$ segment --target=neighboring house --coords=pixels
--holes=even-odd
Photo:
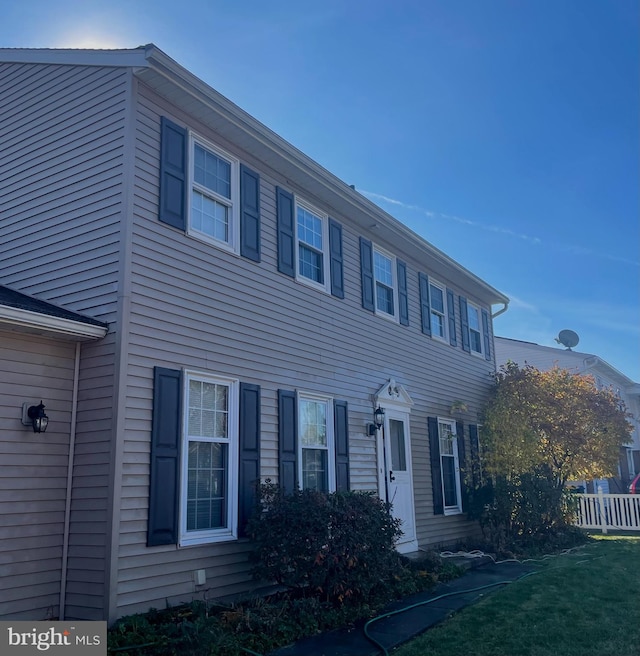
[[[399,551],[455,542],[478,531],[463,512],[461,467],[477,446],[477,415],[490,386],[494,366],[492,308],[506,310],[507,298],[401,224],[151,45],[126,51],[0,49],[0,282],[14,290],[109,324],[107,336],[83,345],[78,354],[76,412],[69,416],[69,400],[60,398],[59,376],[46,365],[33,372],[42,380],[18,392],[19,372],[8,366],[4,378],[16,395],[6,397],[0,445],[31,443],[32,466],[20,474],[24,486],[38,488],[39,467],[48,467],[53,436],[59,448],[56,476],[66,478],[67,457],[72,458],[65,516],[55,505],[55,522],[63,522],[65,552],[43,550],[40,540],[51,530],[34,515],[28,535],[16,534],[2,580],[21,605],[1,604],[0,616],[15,619],[54,616],[79,619],[107,619],[200,597],[227,598],[254,590],[247,555],[252,545],[243,533],[257,479],[278,481],[287,491],[299,486],[327,490],[372,490],[391,503],[405,530]],[[51,418],[47,433],[35,435],[19,423],[22,402],[42,399]],[[58,604],[32,583],[27,565],[37,570],[40,559],[51,559],[47,592],[60,591]],[[21,338],[9,357],[37,359],[39,340]],[[27,496],[14,499],[42,516],[52,503]],[[23,462],[18,452],[5,449],[4,474]],[[373,425],[376,407],[386,410],[380,431]],[[74,358],[66,345],[65,366]]]
[[[499,367],[510,360],[522,366],[528,364],[540,370],[548,370],[555,366],[571,371],[577,374],[592,376],[598,388],[612,388],[624,402],[631,416],[629,420],[633,427],[631,441],[621,450],[618,477],[586,482],[587,491],[595,491],[599,485],[605,493],[625,493],[631,480],[640,470],[640,384],[633,381],[597,356],[567,349],[542,346],[534,343],[495,336],[496,361]]]

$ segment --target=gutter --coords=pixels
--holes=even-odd
[[[79,379],[79,372],[81,343],[76,341],[75,354],[71,417],[69,449],[67,478],[64,520],[62,554],[61,583],[59,605],[59,615],[58,620],[61,621],[65,619],[64,615],[66,603],[66,589],[68,565],[68,560],[70,525],[71,499],[73,480],[73,469],[75,448]]]
[[[100,339],[106,335],[108,328],[105,324],[96,325],[32,311],[13,307],[0,305],[0,322],[16,326],[44,331],[62,336],[68,336],[88,340]]]
[[[506,302],[503,302],[503,306],[501,309],[494,313],[492,313],[491,318],[494,319],[502,314],[507,311],[509,304],[509,299],[507,299]]]

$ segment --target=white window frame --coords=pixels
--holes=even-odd
[[[467,301],[467,314],[468,332],[470,353],[479,357],[484,357],[484,340],[481,308],[477,305]],[[470,312],[473,308],[477,313],[479,330],[477,331],[473,329],[474,332],[478,332],[479,336],[479,342],[480,350],[478,351],[473,348],[472,333],[470,314]]]
[[[373,289],[375,313],[380,316],[384,317],[397,323],[399,319],[398,305],[399,301],[398,294],[398,287],[397,264],[396,257],[387,251],[373,244],[372,252],[373,284]],[[376,252],[391,261],[391,271],[392,283],[391,287],[393,294],[393,314],[390,314],[384,310],[378,307],[377,289],[378,281],[376,274],[375,260]],[[386,282],[380,281],[380,284],[389,287]]]
[[[446,287],[437,281],[429,278],[428,282],[429,286],[429,305],[430,311],[431,333],[432,338],[443,342],[448,343],[448,315],[447,294]],[[433,327],[433,317],[434,313],[439,314],[441,313],[434,311],[431,293],[431,286],[438,288],[442,292],[443,300],[443,325],[444,333],[442,336],[435,334]]]
[[[295,199],[294,218],[295,232],[295,266],[296,280],[315,288],[328,293],[330,290],[330,264],[329,241],[329,226],[328,215],[306,201],[296,196]],[[322,223],[322,250],[323,284],[301,274],[300,272],[299,253],[301,241],[298,232],[298,208],[303,209],[320,219]]]
[[[438,440],[441,440],[440,427],[441,424],[448,424],[451,430],[453,445],[453,455],[447,455],[443,456],[440,442],[438,443],[440,455],[439,467],[440,466],[443,507],[444,515],[454,515],[462,513],[462,491],[460,473],[458,439],[455,420],[449,418],[437,417],[438,427]],[[445,500],[444,473],[442,463],[442,457],[454,457],[454,467],[456,488],[457,504],[454,506],[445,506]]]
[[[187,235],[236,254],[239,254],[240,208],[240,182],[239,171],[240,163],[238,159],[207,140],[191,132],[189,138],[189,171],[187,212],[188,216],[187,227]],[[192,199],[194,189],[211,199],[227,206],[229,209],[228,240],[222,240],[194,228],[192,222]],[[196,144],[209,151],[216,156],[227,161],[230,165],[231,198],[229,199],[220,195],[195,181],[195,148]]]
[[[298,436],[297,445],[297,457],[298,479],[300,489],[304,489],[303,484],[303,452],[304,448],[302,444],[301,433],[301,418],[300,405],[301,401],[308,401],[322,403],[326,404],[327,460],[327,492],[336,492],[335,449],[334,416],[334,399],[329,396],[303,392],[297,393],[297,412],[298,420],[297,432]]]
[[[238,481],[239,459],[239,380],[186,369],[183,373],[183,406],[180,505],[180,546],[187,546],[228,541],[237,539],[238,531]],[[192,380],[228,386],[228,415],[227,438],[224,443],[228,444],[227,479],[227,505],[226,510],[227,526],[223,528],[187,531],[188,460],[189,443],[193,441],[208,442],[223,442],[222,440],[214,438],[189,437],[188,432],[189,406],[189,384]]]

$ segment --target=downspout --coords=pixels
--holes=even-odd
[[[81,343],[76,341],[72,401],[68,465],[64,520],[62,554],[61,582],[59,606],[59,621],[64,620],[66,600],[66,588],[68,564],[69,537],[71,502],[71,498],[73,479],[73,469],[76,434],[76,426],[78,391],[79,383],[79,371]]]

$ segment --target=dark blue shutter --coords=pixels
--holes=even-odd
[[[360,255],[361,273],[362,295],[362,304],[363,308],[373,312],[375,311],[374,289],[373,250],[371,242],[361,237],[360,240]]]
[[[491,360],[491,342],[489,328],[489,317],[488,313],[485,309],[481,309],[484,346],[485,351],[484,355],[486,360]]]
[[[276,187],[277,224],[278,264],[278,271],[291,277],[295,277],[295,236],[294,213],[294,200],[293,195],[280,187]]]
[[[406,264],[398,259],[397,262],[398,291],[399,305],[399,320],[401,325],[409,325],[408,295],[407,288],[407,279]]]
[[[350,487],[349,482],[349,442],[348,419],[348,406],[347,401],[334,400],[334,426],[336,457],[336,489],[339,491],[348,491]]]
[[[148,527],[147,546],[176,544],[178,537],[179,471],[181,436],[181,414],[182,380],[181,371],[155,367],[153,399],[151,442]]]
[[[453,291],[447,289],[447,300],[448,322],[449,330],[450,346],[457,346],[456,326],[455,313],[455,306],[454,295]]]
[[[260,246],[260,175],[241,164],[240,169],[240,255],[255,262],[260,262],[261,257]]]
[[[434,514],[444,514],[444,502],[442,484],[442,476],[440,458],[439,439],[438,420],[434,417],[428,417],[428,429],[430,448],[430,458],[432,486]]]
[[[339,298],[344,298],[343,252],[342,241],[342,228],[341,224],[329,217],[329,236],[330,268],[331,294]]]
[[[297,401],[295,391],[278,390],[278,411],[279,451],[279,469],[280,477],[279,484],[281,489],[287,494],[293,493],[298,488],[297,473]]]
[[[478,427],[474,424],[470,424],[469,427],[470,451],[472,480],[472,486],[477,487],[480,483],[480,468],[479,445]]]
[[[428,275],[419,272],[419,290],[421,310],[421,316],[422,332],[427,335],[431,336],[432,333],[431,328],[430,303],[429,286]]]
[[[470,340],[468,319],[467,306],[467,301],[465,297],[461,296],[459,297],[460,309],[461,321],[462,343],[462,347],[464,351],[470,352]]]
[[[246,524],[255,505],[257,488],[260,478],[260,386],[246,383],[240,383],[239,414],[239,507],[238,530],[241,537],[246,535]]]
[[[161,147],[159,193],[159,220],[181,230],[186,230],[187,182],[187,131],[164,117],[161,117]]]
[[[464,427],[462,422],[458,421],[456,423],[456,432],[457,440],[459,476],[461,493],[462,496],[461,501],[462,509],[466,510],[469,491],[466,482],[465,470],[466,466],[466,453],[464,437]]]

